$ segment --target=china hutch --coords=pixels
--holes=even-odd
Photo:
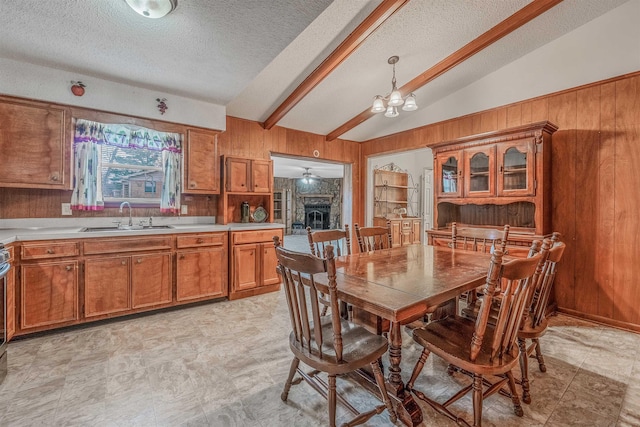
[[[499,228],[507,224],[511,226],[509,245],[514,247],[512,252],[526,252],[526,248],[533,239],[545,236],[552,232],[550,219],[551,151],[550,146],[552,135],[558,128],[554,124],[545,121],[502,130],[464,137],[451,141],[439,143],[433,146],[435,178],[434,228],[427,231],[429,243],[439,245],[450,237],[452,222],[469,226]],[[523,247],[518,251],[517,246]]]

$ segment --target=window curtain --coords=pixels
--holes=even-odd
[[[74,187],[71,200],[71,209],[76,210],[96,211],[104,209],[104,205],[102,193],[102,177],[99,169],[100,161],[100,149],[99,145],[104,139],[104,126],[98,123],[84,120],[77,120],[74,135],[74,144],[73,149],[74,153],[73,184]]]
[[[100,145],[108,145],[129,148],[134,148],[162,151],[163,184],[161,194],[160,211],[168,213],[176,213],[180,212],[182,134],[161,132],[145,128],[133,129],[123,125],[113,124],[106,124],[79,119],[76,123],[74,138],[74,154],[75,158],[74,189],[72,196],[72,209],[81,210],[100,210],[104,208],[100,166]]]

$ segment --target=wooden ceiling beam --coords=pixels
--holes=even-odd
[[[336,68],[352,53],[360,46],[362,42],[382,24],[405,4],[410,0],[384,0],[323,62],[291,93],[283,103],[279,105],[271,115],[267,118],[263,124],[264,129],[270,129],[278,123],[283,117]]]
[[[563,0],[534,0],[526,6],[450,55],[445,58],[398,89],[404,94],[411,93],[463,62],[469,58],[537,17],[558,4]],[[326,141],[332,141],[375,115],[368,109],[362,112],[331,132],[326,137]]]

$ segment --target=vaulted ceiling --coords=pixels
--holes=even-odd
[[[228,115],[264,122],[271,118],[292,93],[302,93],[299,102],[288,105],[287,112],[275,121],[278,125],[320,134],[362,141],[434,122],[433,110],[428,107],[621,5],[628,0],[412,0],[408,1],[376,0],[268,0],[179,0],[176,10],[164,18],[155,20],[145,19],[129,9],[124,0],[22,0],[0,2],[0,57],[65,70],[226,106]],[[428,73],[450,58],[464,60],[451,62],[452,67],[425,80],[426,84],[415,89],[419,110],[402,113],[395,119],[367,113],[374,95],[385,95],[390,91],[392,69],[386,59],[397,54],[396,75],[399,87]],[[368,119],[355,126],[342,126],[362,113]],[[318,68],[314,84],[297,89]],[[517,17],[536,8],[541,9],[526,19]],[[387,12],[371,18],[383,8]]]

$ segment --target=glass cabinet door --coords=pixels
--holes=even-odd
[[[504,196],[515,195],[535,195],[535,144],[532,139],[525,141],[516,141],[510,144],[504,143],[499,146],[497,151],[498,163],[498,195]]]
[[[437,188],[438,195],[441,197],[461,197],[463,193],[462,189],[463,185],[462,176],[462,151],[450,151],[448,152],[438,153],[435,161],[436,166]]]
[[[465,197],[488,197],[495,195],[495,146],[489,146],[465,150]]]

